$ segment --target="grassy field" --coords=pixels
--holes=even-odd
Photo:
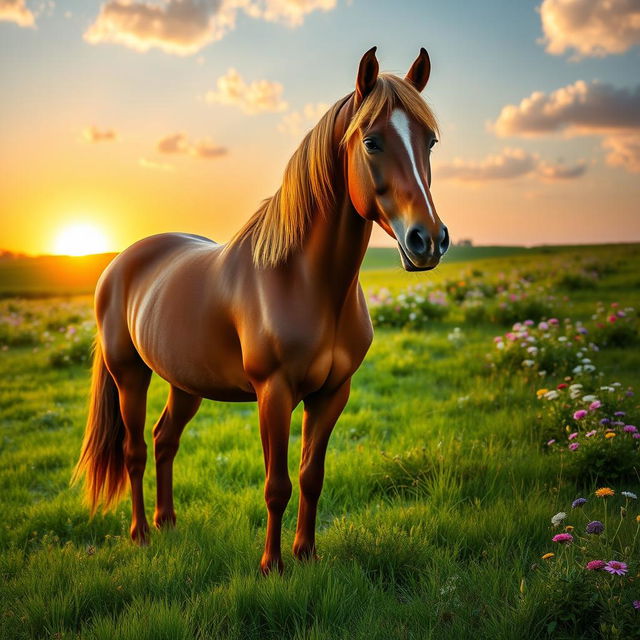
[[[372,310],[378,326],[372,350],[354,378],[351,399],[332,436],[319,515],[319,562],[301,565],[291,556],[297,501],[296,489],[284,518],[285,575],[258,576],[266,521],[263,497],[263,464],[255,405],[205,403],[184,434],[175,467],[177,530],[153,534],[148,548],[137,548],[128,541],[130,506],[127,498],[114,512],[89,519],[78,489],[68,483],[82,440],[89,384],[87,349],[93,330],[89,297],[11,300],[0,301],[0,510],[0,635],[4,638],[293,639],[640,638],[640,613],[631,603],[640,599],[640,505],[620,491],[640,492],[636,449],[630,432],[587,439],[578,424],[580,450],[569,452],[564,418],[553,418],[570,407],[536,391],[581,381],[584,393],[609,394],[600,388],[615,382],[618,395],[638,382],[637,318],[631,308],[640,305],[640,246],[524,250],[500,257],[479,255],[471,262],[449,262],[428,274],[407,274],[397,267],[366,270],[361,277],[366,292],[387,304]],[[582,320],[587,341],[597,338],[600,349],[587,352],[597,371],[583,375],[563,368],[562,355],[531,367],[508,364],[509,338],[502,353],[493,337],[507,333],[519,312],[532,314],[540,345],[547,344],[537,321],[557,316],[561,329],[578,339]],[[0,268],[0,291],[56,292],[59,280],[44,286],[35,274],[23,281]],[[148,429],[160,415],[168,385],[155,376],[149,394]],[[562,510],[575,528],[573,546],[550,541],[564,526],[552,528],[551,517]],[[626,576],[584,570],[584,560],[626,561]],[[299,456],[301,408],[296,409],[292,422],[290,469],[294,484]],[[606,533],[583,542],[579,535],[589,519],[603,521]],[[145,484],[148,513],[153,510],[154,467],[150,448]],[[624,424],[638,424],[638,401],[626,394]],[[594,490],[607,484],[617,492],[612,498],[595,498]],[[388,254],[370,255],[371,265],[388,267]],[[539,349],[549,355],[563,348],[557,340]],[[571,508],[572,499],[588,497],[584,510]],[[619,312],[614,322],[592,319]],[[419,296],[414,308],[405,296]],[[558,443],[545,445],[551,434]]]

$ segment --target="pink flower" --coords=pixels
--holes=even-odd
[[[580,444],[576,442],[569,444],[568,448],[573,451],[577,450],[580,446]]]
[[[576,420],[580,420],[584,418],[587,414],[587,410],[578,410],[573,414],[573,418]]]
[[[632,433],[637,433],[638,431],[637,427],[636,427],[633,425],[625,425],[623,429],[625,432]]]
[[[548,445],[546,446],[550,446],[553,445],[556,441],[555,439],[551,439],[549,440],[548,440],[546,444]]]
[[[602,403],[598,400],[596,400],[589,405],[589,410],[595,410],[601,407],[602,405]]]
[[[567,533],[562,533],[555,535],[552,539],[553,542],[570,544],[573,540],[573,536],[571,534]]]
[[[591,437],[597,434],[597,430],[591,430],[584,435],[587,437]]]
[[[613,575],[625,575],[628,571],[628,566],[626,563],[617,561],[610,561],[604,566],[604,570],[608,572]]]
[[[601,570],[605,567],[606,563],[604,561],[600,560],[595,560],[588,562],[586,565],[586,569],[591,570],[589,571]]]
[[[608,322],[611,323],[615,323],[617,319],[618,318],[614,315],[612,315],[608,317]]]
[[[573,432],[568,436],[568,440],[572,440],[576,438],[578,436],[578,432]]]
[[[548,321],[549,324],[552,325],[557,325],[559,324],[559,320],[556,318],[550,318]]]

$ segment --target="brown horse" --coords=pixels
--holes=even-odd
[[[430,59],[423,48],[405,78],[379,73],[374,47],[363,56],[359,67],[355,91],[332,106],[291,157],[280,188],[229,243],[221,246],[203,237],[174,233],[157,235],[139,241],[117,257],[103,273],[96,290],[95,303],[98,331],[95,349],[90,411],[81,455],[74,477],[86,474],[87,498],[93,514],[100,500],[107,509],[123,494],[128,473],[132,496],[131,539],[143,544],[149,538],[143,499],[143,477],[147,455],[144,433],[147,390],[153,370],[171,384],[168,401],[153,431],[157,478],[156,527],[175,523],[172,489],[172,467],[183,428],[198,410],[202,397],[222,401],[257,401],[266,475],[264,492],[268,513],[266,541],[260,567],[264,573],[275,567],[281,571],[281,520],[292,491],[287,462],[291,413],[300,401],[304,401],[299,510],[293,553],[299,558],[314,556],[316,510],[323,483],[325,454],[330,434],[347,401],[351,377],[361,363],[372,341],[372,327],[358,275],[374,221],[397,240],[403,266],[411,272],[435,268],[449,244],[447,229],[439,220],[430,193],[430,149],[436,141],[437,121],[420,95],[430,74]]]

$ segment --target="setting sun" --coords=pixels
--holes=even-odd
[[[55,254],[77,256],[101,253],[108,251],[108,241],[106,236],[102,230],[90,224],[80,223],[67,227],[60,232],[56,238],[54,248]]]

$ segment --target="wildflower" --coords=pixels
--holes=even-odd
[[[594,400],[589,406],[589,410],[595,410],[601,407],[602,405],[602,403],[598,400]]]
[[[586,526],[586,533],[598,535],[604,531],[604,526],[602,522],[598,521],[590,521]]]
[[[561,533],[556,535],[552,538],[553,543],[554,542],[559,543],[565,543],[569,544],[573,541],[573,537],[571,534],[567,533]]]
[[[548,440],[546,444],[548,445],[546,446],[550,446],[553,445],[556,441],[555,439],[551,439],[549,440]]]
[[[632,603],[632,605],[636,610],[640,610],[640,600],[634,600]]]
[[[636,518],[636,522],[640,524],[640,515],[637,515]]]
[[[604,426],[608,424],[610,424],[611,420],[608,418],[604,418],[600,420],[600,424]]]
[[[559,512],[551,518],[552,525],[555,527],[559,526],[566,519],[567,515],[565,512]]]
[[[586,565],[586,569],[591,570],[591,571],[600,570],[604,568],[606,564],[604,561],[600,560],[595,560],[588,562]]]
[[[574,526],[570,525],[566,525],[568,526],[565,526],[565,531],[569,532],[569,533],[573,531],[574,530]]]
[[[527,367],[531,367],[536,363],[532,360],[530,359],[526,359],[522,361],[522,366]]]
[[[591,394],[586,394],[588,395],[583,396],[582,400],[586,403],[590,403],[596,401],[597,399],[595,395]],[[586,359],[581,362],[585,363],[585,360],[589,361],[587,363],[591,361],[587,359]]]
[[[569,440],[573,440],[574,439],[578,436],[578,432],[572,432],[568,437]]]
[[[637,433],[638,431],[637,427],[636,427],[633,425],[625,425],[623,429],[623,431],[627,432],[628,433]]]
[[[595,430],[591,430],[584,435],[587,437],[591,437],[595,435],[596,435],[597,431]]]
[[[588,502],[587,499],[581,497],[574,500],[571,505],[573,509],[583,506],[584,504]]]
[[[610,488],[606,487],[595,490],[595,495],[598,497],[607,497],[615,495],[615,491]]]
[[[557,389],[561,390],[566,388],[569,386],[565,383],[560,383],[557,385]]]
[[[574,442],[568,445],[569,450],[574,451],[578,449],[580,447],[580,443],[576,442]]]
[[[632,499],[637,500],[637,496],[635,493],[628,491],[622,491],[621,494],[624,497]]]
[[[616,411],[614,414],[615,417],[623,417],[627,414],[623,411]]]
[[[558,398],[560,394],[555,390],[551,390],[544,394],[544,398],[548,400],[554,400]]]
[[[573,418],[576,420],[580,420],[584,418],[587,414],[587,410],[578,410],[573,414]]]
[[[608,432],[605,434],[605,438],[610,439],[614,438],[616,435],[616,433],[614,432]]]
[[[548,393],[549,390],[545,388],[540,388],[542,389],[538,389],[536,393],[538,397],[539,398],[543,396]]]
[[[551,558],[555,556],[555,554],[551,552],[549,553],[545,553],[542,557],[543,560],[546,560]]]
[[[625,575],[628,571],[628,565],[623,562],[613,560],[606,563],[603,569],[613,575]]]

